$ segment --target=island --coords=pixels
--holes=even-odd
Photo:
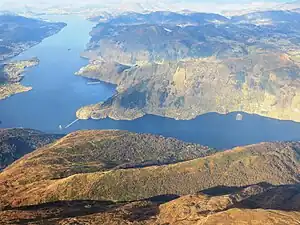
[[[300,121],[300,48],[298,23],[299,13],[280,12],[262,12],[251,15],[240,16],[229,19],[220,15],[196,13],[186,14],[173,13],[165,14],[161,12],[142,14],[134,13],[127,15],[116,16],[105,22],[101,22],[92,30],[90,42],[84,56],[90,59],[90,64],[78,70],[77,75],[88,77],[117,85],[117,94],[103,102],[81,108],[77,112],[77,118],[82,119],[100,119],[108,117],[117,120],[133,120],[148,114],[172,118],[179,120],[189,120],[206,113],[215,112],[223,114],[239,111],[284,120]],[[254,18],[272,20],[272,24],[258,24]],[[290,26],[281,26],[282,20]],[[280,13],[280,19],[274,16]]]

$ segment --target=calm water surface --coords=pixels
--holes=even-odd
[[[182,121],[149,115],[133,121],[115,121],[110,119],[81,121],[76,123],[68,129],[60,130],[59,125],[65,126],[76,119],[75,114],[76,110],[82,106],[103,101],[115,93],[115,87],[104,83],[93,85],[87,85],[87,79],[73,75],[80,68],[88,63],[85,59],[80,58],[80,54],[84,49],[89,40],[89,33],[94,24],[79,17],[65,16],[48,18],[48,19],[65,22],[69,25],[57,34],[44,40],[43,42],[20,55],[14,59],[26,59],[37,56],[40,60],[40,64],[36,67],[28,70],[22,84],[34,87],[32,91],[16,95],[0,102],[0,127],[22,127],[38,129],[46,132],[65,133],[82,129],[119,129],[140,132],[159,134],[170,137],[175,137],[186,141],[198,143],[218,148],[229,148],[234,146],[250,144],[265,141],[300,140],[300,123],[288,121],[281,121],[244,113],[242,122],[236,120],[237,112],[226,115],[220,115],[216,113],[210,113],[189,121]]]

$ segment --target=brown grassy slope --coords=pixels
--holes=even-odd
[[[111,225],[116,224],[177,224],[229,224],[253,224],[255,220],[257,225],[264,224],[292,225],[299,224],[300,208],[299,200],[300,192],[299,185],[294,185],[274,186],[267,184],[259,184],[241,188],[233,187],[219,187],[212,190],[207,190],[211,195],[202,193],[180,197],[172,201],[173,197],[161,202],[151,199],[128,203],[119,203],[95,201],[74,201],[50,203],[34,206],[15,208],[0,212],[0,224],[7,224],[50,224],[107,224]],[[225,191],[224,190],[228,192],[221,195],[212,193]]]
[[[67,174],[70,167],[65,168],[64,158],[58,161],[62,164],[45,164],[49,159],[42,161],[36,161],[39,163],[35,167],[31,160],[38,159],[38,157],[32,157],[38,154],[43,160],[43,153],[47,149],[41,149],[30,155],[25,157],[17,162],[6,170],[0,176],[0,180],[4,181],[4,185],[0,186],[0,202],[2,206],[9,205],[17,206],[62,200],[78,200],[82,199],[97,200],[101,200],[128,201],[142,199],[154,196],[168,194],[177,194],[182,195],[194,193],[201,190],[221,185],[230,186],[241,186],[264,182],[268,182],[274,184],[290,184],[299,182],[299,156],[300,142],[293,142],[291,143],[264,143],[235,149],[205,157],[189,161],[169,165],[130,169],[121,169],[98,172],[75,174],[71,176],[62,179],[50,180],[52,172],[56,173],[58,166],[65,169]],[[75,137],[79,134],[72,134],[56,144],[66,147],[70,142],[65,143],[63,142],[69,138]],[[80,140],[75,138],[75,142]]]
[[[104,171],[111,169],[134,167],[141,167],[145,165],[156,165],[165,164],[188,160],[212,154],[213,150],[201,145],[185,143],[173,138],[166,138],[159,136],[144,134],[138,134],[122,131],[110,130],[112,131],[81,131],[72,133],[52,144],[27,155],[8,168],[4,174],[13,174],[15,179],[26,183],[45,179],[47,180],[67,177],[74,174],[91,172]]]
[[[299,155],[300,143],[265,143],[236,149],[221,153],[217,153],[211,156],[189,161],[166,166],[156,166],[139,169],[133,169],[110,171],[103,173],[98,173],[80,174],[56,181],[45,189],[43,194],[46,201],[53,199],[59,200],[66,199],[107,199],[119,201],[124,201],[140,199],[166,194],[181,194],[179,195],[194,193],[201,190],[221,185],[230,186],[240,186],[264,182],[268,182],[274,184],[287,184],[299,182]]]
[[[27,155],[10,166],[0,176],[0,180],[3,188],[0,187],[0,193],[4,194],[1,202],[3,205],[3,201],[16,199],[16,192],[21,192],[24,198],[34,199],[32,189],[37,189],[36,194],[39,199],[38,191],[44,189],[51,183],[53,179],[58,179],[70,176],[74,174],[89,173],[121,168],[140,167],[165,164],[188,160],[212,154],[215,151],[200,145],[185,143],[176,139],[144,134],[136,134],[124,131],[81,131],[70,134],[56,142]],[[13,193],[9,189],[15,189]]]
[[[193,224],[193,221],[197,221],[197,224],[217,224],[223,222],[220,224],[252,224],[281,224],[298,224],[299,220],[299,213],[300,207],[299,203],[300,199],[300,192],[299,185],[270,186],[269,184],[259,184],[239,189],[231,187],[228,193],[223,195],[205,195],[201,194],[193,195],[188,195],[167,203],[160,206],[160,213],[158,217],[159,224],[163,224],[167,223],[174,224],[182,224],[179,222],[184,221],[184,224]],[[224,189],[224,187],[220,187],[213,190],[215,191]]]
[[[0,171],[10,164],[14,161],[20,158],[26,154],[36,149],[44,146],[48,144],[53,142],[59,138],[60,138],[64,135],[58,135],[46,134],[39,131],[28,129],[19,129],[0,129]]]

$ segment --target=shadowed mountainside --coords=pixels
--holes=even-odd
[[[294,225],[299,224],[299,218],[300,214],[299,201],[300,190],[298,185],[273,186],[269,184],[259,184],[246,187],[218,187],[214,190],[217,194],[205,194],[206,191],[197,194],[184,196],[158,196],[154,198],[131,202],[116,203],[108,201],[63,201],[31,206],[27,206],[16,208],[8,208],[0,213],[0,220],[1,224],[39,224],[43,223],[52,224],[105,224],[110,225],[133,224],[147,225],[176,224],[209,224],[214,225],[220,223],[228,225],[253,224],[254,220],[256,224],[277,225]],[[226,189],[225,194],[218,194]]]
[[[64,135],[58,135],[46,134],[42,132],[34,130],[28,129],[0,129],[0,171],[2,170],[16,160],[20,158],[26,154],[31,152],[38,148],[42,147],[62,137]]]

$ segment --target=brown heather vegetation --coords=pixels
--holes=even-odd
[[[98,200],[105,199],[119,201],[128,201],[166,194],[174,194],[183,195],[193,193],[205,189],[221,185],[230,186],[241,186],[253,184],[261,182],[269,182],[273,184],[289,184],[299,182],[299,143],[266,143],[232,150],[210,156],[189,161],[165,166],[155,166],[138,169],[123,169],[114,171],[80,174],[74,175],[64,179],[53,182],[45,189],[43,189],[43,201],[53,200],[79,199],[77,198]]]
[[[63,201],[23,207],[6,209],[0,213],[0,224],[59,224],[63,225],[72,224],[88,224],[93,225],[104,224],[108,225],[135,224],[160,225],[165,224],[184,225],[204,224],[213,225],[217,224],[228,225],[253,224],[276,225],[294,225],[299,224],[300,212],[299,200],[300,196],[299,185],[293,185],[275,186],[265,183],[243,187],[217,187],[213,189],[209,189],[197,194],[180,197],[176,196],[160,196],[153,198],[139,201],[118,203],[107,201]]]
[[[81,131],[70,134],[55,142],[26,155],[5,169],[0,175],[0,224],[121,224],[153,224],[157,225],[168,224],[207,224],[238,225],[242,224],[287,225],[299,224],[300,212],[299,162],[300,142],[263,143],[234,149],[223,152],[216,152],[206,147],[181,142],[175,139],[158,136],[110,130],[112,131]]]
[[[78,200],[83,199],[98,200],[131,201],[148,198],[153,196],[169,194],[182,195],[194,193],[201,190],[221,185],[228,186],[241,186],[264,182],[268,182],[276,185],[281,184],[291,184],[299,182],[299,160],[300,143],[296,142],[286,143],[264,143],[245,147],[241,147],[200,158],[199,157],[214,153],[207,148],[197,145],[188,144],[172,139],[166,139],[162,137],[142,134],[135,134],[124,131],[84,131],[73,133],[52,144],[27,155],[14,163],[0,174],[0,179],[2,183],[0,187],[0,202],[2,206],[10,205],[17,206],[62,200]],[[193,160],[175,163],[175,162],[198,158]],[[176,163],[168,165],[160,164]]]
[[[216,151],[200,145],[185,143],[172,138],[165,138],[158,136],[143,134],[136,134],[124,131],[82,131],[70,134],[51,145],[45,147],[25,156],[7,168],[0,176],[0,180],[3,184],[0,188],[0,193],[4,195],[0,205],[5,205],[7,200],[14,204],[21,205],[27,201],[40,202],[44,194],[40,193],[51,184],[63,178],[78,174],[89,173],[102,174],[102,172],[107,170],[116,171],[120,168],[126,168],[143,167],[151,165],[155,165],[168,164],[193,159],[214,153]],[[85,189],[87,186],[83,184],[80,188]],[[50,199],[56,199],[52,195]],[[15,189],[12,193],[10,188]],[[35,190],[33,193],[32,188]]]

